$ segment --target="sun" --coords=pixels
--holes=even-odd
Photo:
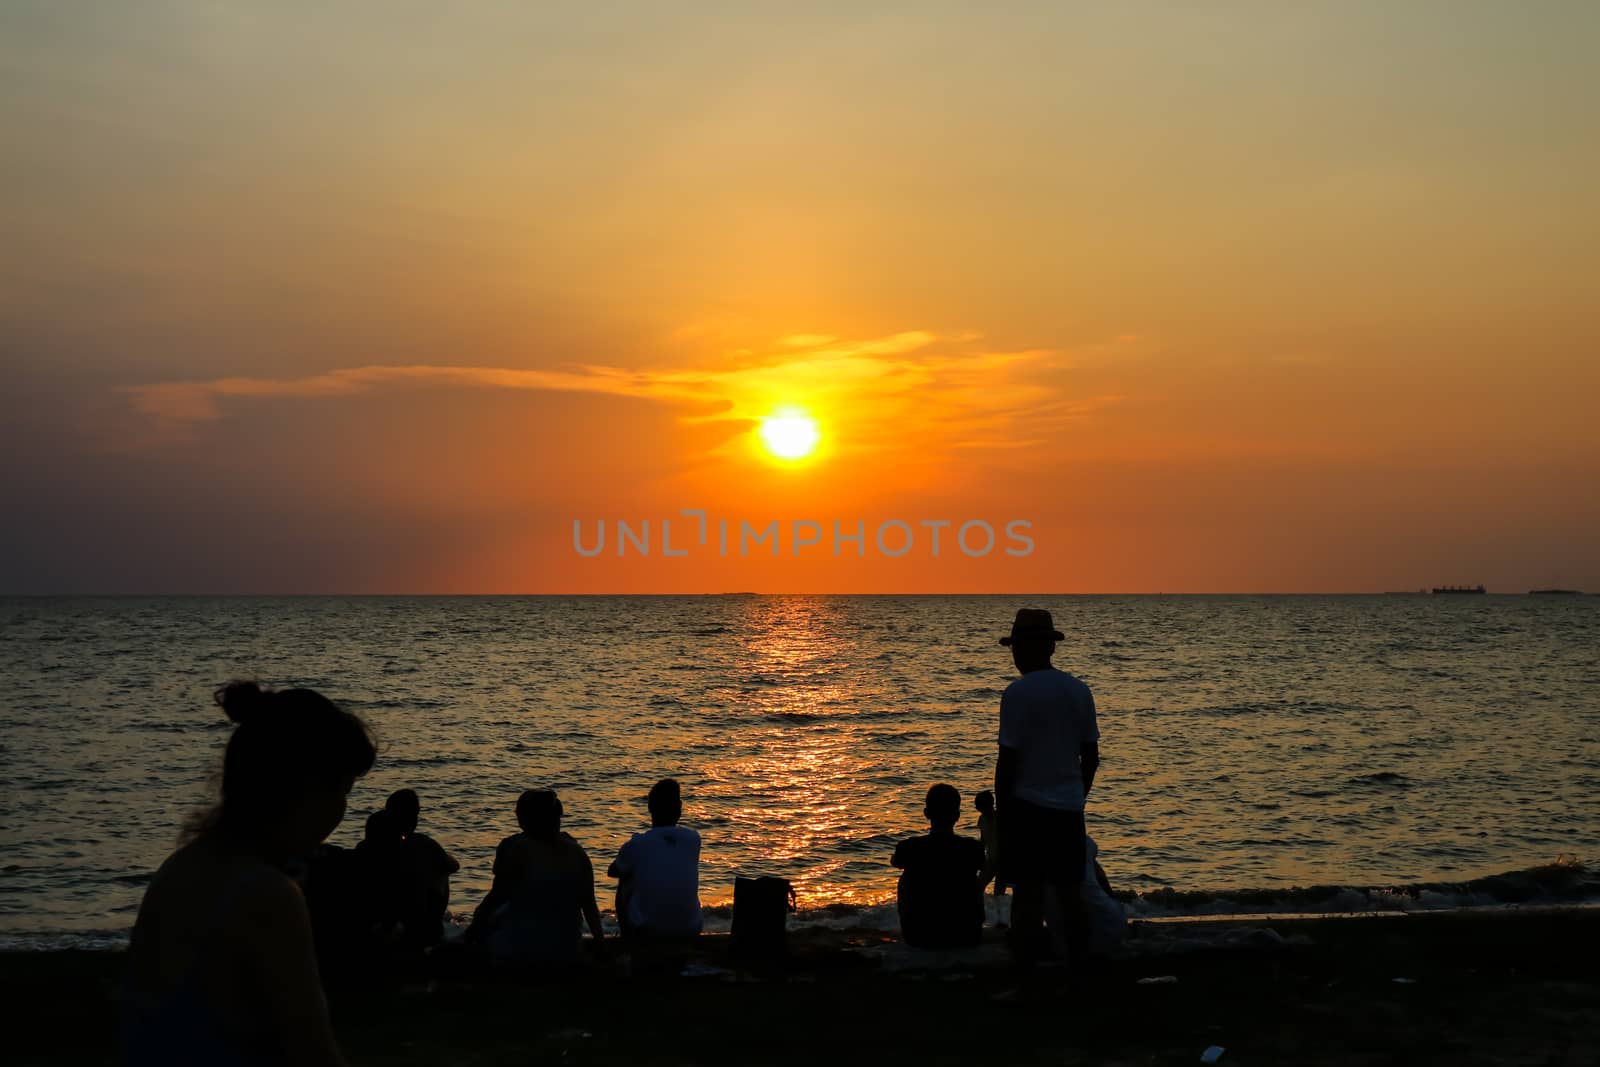
[[[807,457],[814,451],[821,437],[817,422],[802,410],[794,408],[783,408],[761,421],[759,429],[760,439],[769,452],[780,459],[795,460]]]

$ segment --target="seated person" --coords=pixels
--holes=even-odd
[[[404,839],[400,853],[405,882],[405,924],[407,941],[419,947],[437,946],[443,940],[443,925],[449,897],[449,877],[460,869],[460,864],[428,835],[417,832],[420,804],[417,794],[412,789],[402,789],[391,794],[384,807],[397,824]]]
[[[560,830],[564,809],[554,790],[527,790],[517,800],[516,817],[522,832],[505,838],[498,847],[494,863],[492,887],[476,911],[465,938],[470,942],[486,941],[492,956],[503,963],[564,968],[577,963],[581,944],[580,918],[585,921],[595,942],[603,940],[591,862],[578,841]]]
[[[1110,884],[1104,870],[1097,861],[1098,848],[1093,839],[1086,836],[1085,882],[1080,892],[1080,900],[1086,914],[1089,936],[1089,949],[1092,954],[1105,954],[1126,936],[1128,923],[1122,904],[1113,897]]]
[[[698,891],[698,866],[701,844],[698,832],[678,825],[682,812],[681,789],[674,779],[662,779],[650,791],[647,800],[652,829],[635,835],[620,849],[607,874],[619,879],[616,910],[625,939],[668,940],[693,937],[701,931],[702,917]]]
[[[961,811],[960,793],[949,784],[936,784],[926,794],[924,813],[930,824],[930,834],[900,842],[893,855],[892,864],[903,871],[898,883],[898,906],[904,943],[918,948],[950,948],[975,946],[980,942],[984,918],[981,881],[987,862],[981,842],[953,833]]]
[[[994,895],[997,899],[1005,895],[1007,883],[998,877],[998,864],[999,842],[998,818],[993,791],[984,790],[975,795],[975,806],[979,813],[978,824],[980,840],[985,852],[985,868],[980,881],[980,886],[987,886],[992,879],[994,883]]]
[[[358,918],[358,939],[371,947],[389,946],[400,940],[404,932],[406,879],[403,867],[403,841],[398,822],[385,809],[369,813],[365,826],[365,836],[353,851],[353,869],[356,890],[355,913]]]

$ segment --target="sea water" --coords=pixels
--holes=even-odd
[[[929,784],[949,781],[963,792],[963,830],[976,834],[972,795],[992,784],[999,696],[1016,671],[998,641],[1019,606],[1049,608],[1066,637],[1055,659],[1095,691],[1103,762],[1089,802],[1088,825],[1116,888],[1136,892],[1134,914],[1356,908],[1591,896],[1595,886],[1557,857],[1600,857],[1600,597],[750,596],[661,597],[0,599],[0,937],[6,945],[94,943],[126,932],[149,874],[171,850],[184,817],[207,800],[229,728],[210,693],[230,678],[315,687],[368,719],[382,742],[377,767],[355,789],[334,843],[355,844],[366,813],[403,785],[421,794],[422,827],[462,861],[451,908],[469,913],[487,889],[495,843],[514,831],[513,801],[527,787],[559,789],[571,831],[602,871],[628,835],[648,825],[643,796],[658,777],[675,776],[685,789],[685,821],[703,834],[702,898],[726,903],[736,874],[778,874],[794,881],[805,913],[839,917],[893,898],[893,844],[924,829],[922,797]]]

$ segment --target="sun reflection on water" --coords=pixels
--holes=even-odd
[[[844,639],[838,606],[823,597],[752,601],[742,613],[737,672],[761,683],[745,691],[738,711],[742,718],[757,717],[767,724],[757,730],[744,729],[739,749],[708,774],[707,793],[716,797],[724,784],[737,799],[728,810],[731,845],[801,885],[808,896],[836,902],[878,902],[886,897],[882,887],[868,888],[841,876],[853,860],[837,855],[838,848],[875,836],[860,801],[862,784],[881,761],[859,745],[852,722],[858,713],[859,693],[849,680],[858,668],[856,642]]]

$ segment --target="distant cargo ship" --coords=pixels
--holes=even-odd
[[[1435,587],[1430,591],[1435,595],[1480,595],[1486,593],[1486,588],[1480,584],[1476,586],[1453,586]]]
[[[1556,595],[1573,596],[1582,595],[1581,591],[1569,589],[1552,589],[1541,589],[1531,590],[1529,595],[1553,596]]]

